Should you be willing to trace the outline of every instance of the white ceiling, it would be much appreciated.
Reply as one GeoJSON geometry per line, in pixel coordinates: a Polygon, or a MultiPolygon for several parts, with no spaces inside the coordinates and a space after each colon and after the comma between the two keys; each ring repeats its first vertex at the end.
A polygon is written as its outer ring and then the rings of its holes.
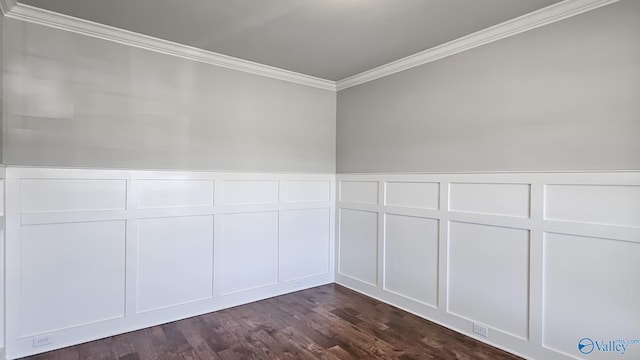
{"type": "Polygon", "coordinates": [[[328,80],[337,81],[433,47],[555,3],[561,0],[188,0],[20,0],[21,3],[167,40],[328,80]]]}

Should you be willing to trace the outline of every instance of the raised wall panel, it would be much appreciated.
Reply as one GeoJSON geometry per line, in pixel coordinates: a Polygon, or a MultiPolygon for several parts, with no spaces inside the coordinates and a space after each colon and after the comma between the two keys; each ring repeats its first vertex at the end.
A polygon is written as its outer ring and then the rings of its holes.
{"type": "MultiPolygon", "coordinates": [[[[0,231],[0,324],[5,324],[5,259],[5,238],[4,223],[0,231]]],[[[0,348],[4,349],[5,345],[5,327],[0,325],[0,348]]],[[[4,222],[4,217],[0,221],[4,222]]]]}
{"type": "Polygon", "coordinates": [[[213,269],[213,216],[202,216],[167,218],[145,219],[138,221],[137,287],[137,311],[141,312],[206,299],[212,297],[213,269]]]}
{"type": "Polygon", "coordinates": [[[107,221],[105,222],[93,222],[23,226],[21,232],[21,256],[20,327],[19,331],[22,336],[28,336],[124,316],[125,292],[125,221],[107,221]]]}
{"type": "MultiPolygon", "coordinates": [[[[34,168],[9,167],[6,181],[0,176],[0,199],[5,181],[8,189],[6,242],[2,243],[3,225],[0,221],[0,254],[0,262],[6,261],[7,273],[0,277],[0,309],[6,304],[6,312],[0,311],[1,338],[6,340],[7,356],[12,359],[201,314],[332,281],[334,274],[334,175],[219,173],[209,172],[34,168]],[[34,337],[46,336],[43,346],[33,347],[34,337]],[[7,291],[2,295],[5,275],[7,291]]],[[[0,201],[0,219],[4,210],[0,201]]]]}
{"type": "Polygon", "coordinates": [[[477,183],[451,183],[449,197],[449,210],[452,211],[506,216],[528,218],[530,213],[530,184],[499,184],[477,183]]]}
{"type": "Polygon", "coordinates": [[[378,214],[374,212],[361,211],[346,209],[340,209],[340,216],[339,249],[339,273],[373,285],[377,284],[378,254],[378,247],[377,243],[378,231],[378,214]]]}
{"type": "Polygon", "coordinates": [[[223,197],[225,205],[241,205],[264,204],[276,204],[278,201],[278,181],[246,180],[234,180],[232,181],[224,181],[224,193],[223,197]]]}
{"type": "Polygon", "coordinates": [[[78,211],[107,210],[120,210],[125,208],[126,202],[126,180],[70,179],[66,180],[50,179],[25,179],[21,181],[22,213],[53,212],[78,211]]]}
{"type": "Polygon", "coordinates": [[[368,204],[378,204],[378,182],[370,181],[342,181],[340,184],[340,201],[345,202],[368,204]]]}
{"type": "Polygon", "coordinates": [[[437,307],[438,291],[438,243],[439,231],[438,220],[400,215],[386,214],[385,222],[384,286],[387,290],[425,304],[437,307]]]}
{"type": "Polygon", "coordinates": [[[288,203],[315,202],[326,202],[331,201],[331,183],[328,181],[283,181],[283,202],[288,203]]]}
{"type": "MultiPolygon", "coordinates": [[[[5,226],[5,182],[3,178],[0,178],[0,356],[3,355],[5,344],[4,323],[5,325],[5,249],[5,230],[4,232],[5,226]]],[[[3,167],[0,171],[0,177],[5,177],[5,171],[3,167]]]]}
{"type": "Polygon", "coordinates": [[[546,185],[545,190],[545,219],[555,220],[640,227],[640,186],[600,185],[546,185]]]}
{"type": "Polygon", "coordinates": [[[201,206],[213,206],[214,196],[214,181],[210,180],[139,180],[138,185],[138,208],[157,208],[201,206]]]}
{"type": "Polygon", "coordinates": [[[4,179],[0,179],[0,216],[4,216],[5,212],[5,196],[4,198],[5,186],[4,179]]]}
{"type": "Polygon", "coordinates": [[[439,183],[417,182],[386,182],[385,197],[385,205],[390,206],[395,206],[416,208],[429,209],[439,209],[439,183]]]}
{"type": "Polygon", "coordinates": [[[529,231],[525,230],[477,224],[450,222],[449,229],[449,260],[448,267],[449,275],[448,312],[485,324],[502,331],[523,338],[528,337],[529,239],[529,231]]]}
{"type": "Polygon", "coordinates": [[[232,214],[222,215],[222,291],[224,295],[250,289],[276,284],[278,280],[278,212],[259,212],[255,213],[232,214]]]}
{"type": "MultiPolygon", "coordinates": [[[[637,278],[640,273],[640,172],[629,172],[439,174],[338,174],[337,178],[344,191],[338,203],[339,269],[338,283],[405,309],[469,335],[484,339],[473,332],[473,323],[488,327],[487,342],[532,359],[606,359],[621,358],[619,352],[584,355],[578,352],[578,341],[585,336],[600,341],[623,339],[638,339],[640,288],[637,278]],[[436,268],[426,268],[432,264],[424,255],[427,246],[437,249],[436,268]],[[383,203],[375,203],[376,183],[384,184],[383,203]],[[375,218],[384,219],[384,224],[378,224],[375,218]],[[376,245],[376,236],[385,243],[376,245]]],[[[640,358],[640,345],[631,345],[623,358],[640,358]]]]}
{"type": "Polygon", "coordinates": [[[280,281],[286,281],[302,278],[314,275],[325,274],[329,271],[330,243],[330,209],[297,210],[281,211],[281,229],[279,249],[280,249],[279,265],[280,281]]]}
{"type": "MultiPolygon", "coordinates": [[[[637,307],[640,302],[640,282],[638,278],[640,271],[640,243],[551,233],[546,233],[544,243],[544,291],[543,346],[575,356],[582,356],[577,350],[577,344],[580,339],[586,337],[599,341],[640,338],[640,312],[637,307]]],[[[610,354],[612,358],[640,358],[640,345],[629,345],[629,350],[623,357],[618,353],[610,354]]],[[[595,351],[590,357],[604,358],[604,354],[595,351]]]]}

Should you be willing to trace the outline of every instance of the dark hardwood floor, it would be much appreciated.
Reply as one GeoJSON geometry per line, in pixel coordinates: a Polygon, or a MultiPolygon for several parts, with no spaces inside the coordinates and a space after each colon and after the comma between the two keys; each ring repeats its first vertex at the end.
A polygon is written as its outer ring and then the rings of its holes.
{"type": "Polygon", "coordinates": [[[157,359],[400,359],[466,359],[495,360],[520,358],[502,351],[383,303],[337,285],[326,285],[191,318],[25,358],[33,360],[56,359],[65,360],[88,359],[97,360],[106,359],[138,360],[157,359]]]}

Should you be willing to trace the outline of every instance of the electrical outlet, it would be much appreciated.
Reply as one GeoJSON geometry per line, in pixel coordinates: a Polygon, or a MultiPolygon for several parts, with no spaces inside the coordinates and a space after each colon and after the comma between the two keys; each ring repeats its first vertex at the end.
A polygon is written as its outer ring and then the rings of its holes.
{"type": "Polygon", "coordinates": [[[479,335],[484,337],[488,337],[488,328],[485,326],[478,324],[474,323],[473,326],[473,332],[479,335]]]}
{"type": "Polygon", "coordinates": [[[43,336],[35,337],[33,339],[33,348],[36,348],[53,344],[53,338],[49,335],[45,335],[47,336],[43,336]]]}

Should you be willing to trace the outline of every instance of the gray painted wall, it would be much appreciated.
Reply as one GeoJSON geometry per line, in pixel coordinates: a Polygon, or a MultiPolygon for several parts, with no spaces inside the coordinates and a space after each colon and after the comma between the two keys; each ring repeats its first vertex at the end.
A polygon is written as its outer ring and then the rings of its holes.
{"type": "Polygon", "coordinates": [[[3,164],[2,160],[3,156],[3,145],[4,121],[3,104],[4,100],[3,93],[3,57],[4,29],[4,15],[0,13],[0,164],[3,164]]]}
{"type": "Polygon", "coordinates": [[[346,90],[338,93],[337,140],[337,172],[428,172],[470,171],[640,169],[640,4],[640,0],[625,0],[575,17],[346,90]]]}
{"type": "Polygon", "coordinates": [[[8,165],[34,165],[76,167],[301,172],[335,172],[335,131],[336,93],[240,72],[11,19],[4,19],[5,41],[4,46],[5,126],[4,163],[8,165]]]}

